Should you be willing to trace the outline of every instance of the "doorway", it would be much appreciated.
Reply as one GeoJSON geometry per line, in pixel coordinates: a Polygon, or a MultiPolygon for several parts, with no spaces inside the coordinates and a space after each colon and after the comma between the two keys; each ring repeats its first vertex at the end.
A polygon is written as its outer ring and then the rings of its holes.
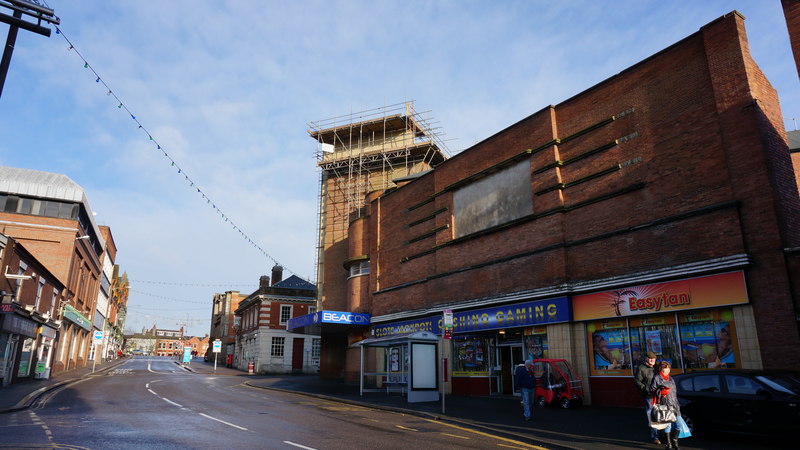
{"type": "Polygon", "coordinates": [[[499,392],[505,395],[520,395],[519,393],[515,393],[513,384],[514,372],[517,365],[523,362],[523,347],[520,345],[511,345],[507,346],[498,346],[497,349],[499,365],[501,370],[499,392]]]}

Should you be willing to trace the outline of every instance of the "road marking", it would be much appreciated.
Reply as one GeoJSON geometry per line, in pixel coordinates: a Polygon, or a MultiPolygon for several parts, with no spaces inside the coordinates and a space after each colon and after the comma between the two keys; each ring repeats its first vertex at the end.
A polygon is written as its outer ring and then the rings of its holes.
{"type": "Polygon", "coordinates": [[[198,414],[209,419],[214,420],[232,427],[245,431],[249,431],[248,429],[216,418],[205,414],[203,413],[198,414]]]}
{"type": "Polygon", "coordinates": [[[316,450],[316,449],[291,442],[292,441],[283,441],[284,443],[297,447],[309,450],[316,450]]]}
{"type": "MultiPolygon", "coordinates": [[[[501,444],[497,444],[498,446],[503,447],[517,449],[523,449],[527,447],[520,447],[507,445],[501,444]]],[[[541,448],[540,446],[539,448],[541,448]]]]}
{"type": "Polygon", "coordinates": [[[162,400],[163,400],[169,403],[178,407],[183,408],[183,405],[181,405],[170,400],[166,398],[162,397],[161,396],[162,400]]]}
{"type": "Polygon", "coordinates": [[[398,425],[394,425],[398,428],[411,431],[415,431],[415,432],[419,431],[419,430],[402,426],[398,425]]]}
{"type": "Polygon", "coordinates": [[[463,436],[446,433],[442,432],[441,434],[447,436],[462,439],[468,440],[472,438],[464,436],[463,436]]]}
{"type": "MultiPolygon", "coordinates": [[[[510,439],[487,433],[482,432],[435,420],[422,418],[421,420],[456,429],[469,433],[475,434],[499,440],[509,443],[517,445],[522,447],[512,447],[513,448],[521,448],[542,450],[546,450],[544,447],[528,444],[510,439]]],[[[500,446],[511,447],[501,444],[496,444],[500,446]]]]}

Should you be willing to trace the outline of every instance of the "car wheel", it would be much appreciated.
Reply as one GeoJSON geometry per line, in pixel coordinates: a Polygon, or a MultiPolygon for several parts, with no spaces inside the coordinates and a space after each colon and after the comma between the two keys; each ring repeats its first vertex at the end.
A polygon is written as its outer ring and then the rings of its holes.
{"type": "Polygon", "coordinates": [[[541,407],[547,406],[547,403],[544,397],[543,396],[539,396],[536,400],[536,404],[541,407]]]}
{"type": "Polygon", "coordinates": [[[570,399],[565,397],[561,399],[560,406],[564,409],[569,409],[572,405],[570,399]]]}

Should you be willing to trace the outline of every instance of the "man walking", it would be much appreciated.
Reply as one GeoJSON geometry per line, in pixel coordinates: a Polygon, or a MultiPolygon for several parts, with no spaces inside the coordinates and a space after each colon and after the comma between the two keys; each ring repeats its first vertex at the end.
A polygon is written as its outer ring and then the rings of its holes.
{"type": "Polygon", "coordinates": [[[522,398],[524,420],[531,421],[531,409],[534,397],[535,381],[532,364],[532,360],[528,358],[523,366],[518,367],[515,374],[515,387],[520,390],[522,398]]]}
{"type": "Polygon", "coordinates": [[[658,438],[658,430],[652,427],[651,416],[651,412],[652,406],[651,401],[653,394],[649,389],[654,373],[654,367],[656,360],[656,355],[652,352],[648,350],[642,363],[636,367],[634,381],[636,386],[642,395],[650,431],[650,438],[652,443],[659,445],[662,444],[658,438]]]}

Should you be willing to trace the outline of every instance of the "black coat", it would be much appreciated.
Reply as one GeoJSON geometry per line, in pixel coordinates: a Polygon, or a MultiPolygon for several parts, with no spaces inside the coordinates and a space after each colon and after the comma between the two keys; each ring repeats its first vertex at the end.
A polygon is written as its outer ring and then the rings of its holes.
{"type": "Polygon", "coordinates": [[[648,398],[652,397],[652,392],[650,388],[650,385],[654,375],[654,367],[648,365],[642,362],[636,369],[634,380],[635,385],[642,395],[643,397],[648,398]]]}
{"type": "Polygon", "coordinates": [[[535,389],[535,379],[533,374],[533,370],[528,371],[525,366],[519,366],[516,371],[515,376],[515,388],[517,389],[526,388],[531,389],[535,389]]]}

